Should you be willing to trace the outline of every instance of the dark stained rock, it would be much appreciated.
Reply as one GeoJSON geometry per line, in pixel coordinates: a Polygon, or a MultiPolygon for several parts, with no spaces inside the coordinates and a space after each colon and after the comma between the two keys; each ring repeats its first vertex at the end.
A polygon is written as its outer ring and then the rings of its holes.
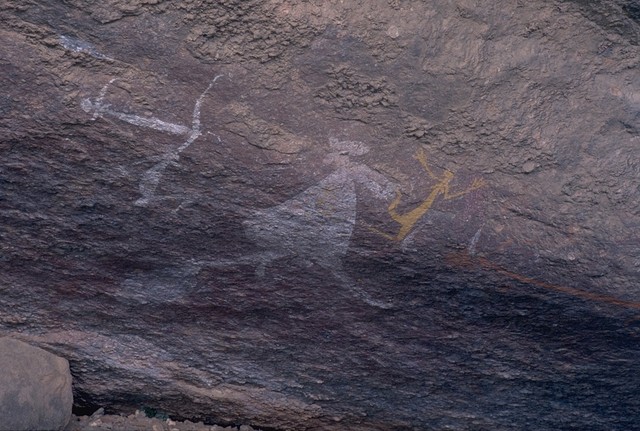
{"type": "Polygon", "coordinates": [[[70,359],[78,407],[106,406],[108,412],[131,412],[144,406],[194,420],[286,430],[558,429],[631,430],[640,422],[640,236],[640,92],[637,6],[626,1],[511,1],[327,0],[123,1],[2,1],[0,39],[0,332],[46,347],[70,359]]]}
{"type": "Polygon", "coordinates": [[[39,348],[31,346],[21,341],[8,338],[0,338],[0,398],[0,430],[16,431],[25,430],[61,430],[67,425],[71,417],[73,401],[72,382],[68,361],[39,348]]]}

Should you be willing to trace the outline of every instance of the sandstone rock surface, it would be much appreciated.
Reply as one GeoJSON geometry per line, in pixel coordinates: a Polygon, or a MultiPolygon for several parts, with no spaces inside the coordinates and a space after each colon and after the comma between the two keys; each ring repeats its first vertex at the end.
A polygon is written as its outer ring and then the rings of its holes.
{"type": "Polygon", "coordinates": [[[70,359],[78,406],[130,413],[144,405],[197,421],[283,430],[413,430],[436,429],[552,430],[562,429],[629,430],[640,424],[640,188],[640,47],[637,3],[630,1],[350,0],[100,1],[0,0],[0,332],[46,347],[70,359]]]}
{"type": "Polygon", "coordinates": [[[0,430],[12,431],[61,430],[67,425],[71,417],[73,400],[71,375],[68,361],[44,350],[10,338],[0,338],[0,430]]]}

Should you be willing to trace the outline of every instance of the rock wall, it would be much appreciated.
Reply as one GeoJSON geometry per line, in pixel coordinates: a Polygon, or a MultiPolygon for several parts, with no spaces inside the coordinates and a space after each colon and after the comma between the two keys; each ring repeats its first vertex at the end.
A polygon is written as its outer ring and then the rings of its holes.
{"type": "Polygon", "coordinates": [[[640,169],[640,98],[637,6],[633,2],[341,0],[110,1],[4,1],[0,2],[1,162],[0,167],[0,333],[42,345],[70,359],[78,407],[103,405],[114,412],[148,406],[176,415],[219,423],[244,423],[281,430],[337,429],[629,429],[640,420],[639,381],[640,169]]]}

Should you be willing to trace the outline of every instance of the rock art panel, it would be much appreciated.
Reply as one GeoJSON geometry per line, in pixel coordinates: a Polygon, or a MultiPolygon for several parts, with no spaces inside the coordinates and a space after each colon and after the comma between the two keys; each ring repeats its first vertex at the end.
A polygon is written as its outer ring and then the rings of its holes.
{"type": "Polygon", "coordinates": [[[0,10],[0,268],[0,332],[43,346],[70,359],[79,405],[128,414],[144,406],[211,423],[283,430],[411,430],[440,429],[628,431],[640,424],[638,317],[640,258],[638,73],[640,62],[636,14],[627,0],[494,2],[490,0],[445,2],[367,0],[312,2],[299,0],[131,1],[42,0],[35,2],[4,2],[0,10]]]}

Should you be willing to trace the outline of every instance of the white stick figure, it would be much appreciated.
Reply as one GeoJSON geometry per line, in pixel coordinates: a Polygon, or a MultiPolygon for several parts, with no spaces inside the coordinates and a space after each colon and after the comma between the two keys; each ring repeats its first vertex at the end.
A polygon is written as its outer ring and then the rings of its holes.
{"type": "Polygon", "coordinates": [[[269,265],[277,259],[293,257],[310,265],[316,264],[325,270],[344,287],[357,297],[372,306],[388,309],[391,305],[373,298],[353,281],[343,269],[343,260],[347,253],[350,241],[356,221],[356,209],[357,203],[356,184],[366,187],[384,201],[392,198],[397,187],[383,176],[366,166],[350,160],[351,157],[362,155],[369,151],[368,147],[360,142],[331,139],[330,144],[332,151],[324,161],[337,167],[335,171],[315,185],[277,206],[257,211],[243,222],[247,237],[252,240],[263,250],[259,253],[234,260],[219,260],[200,264],[205,266],[222,267],[244,263],[253,263],[257,265],[256,274],[260,276],[264,275],[269,265]]]}
{"type": "Polygon", "coordinates": [[[122,121],[138,126],[178,135],[186,135],[187,139],[182,144],[161,156],[160,161],[143,174],[139,187],[141,197],[135,201],[135,205],[145,206],[154,198],[156,189],[164,172],[169,165],[177,163],[180,153],[185,150],[202,135],[200,118],[202,105],[204,98],[214,84],[222,75],[217,75],[197,99],[193,110],[191,127],[167,122],[154,117],[143,117],[117,111],[111,108],[109,104],[103,102],[109,87],[117,78],[111,79],[101,90],[98,97],[93,101],[87,98],[82,101],[81,106],[84,111],[88,113],[93,112],[92,120],[105,116],[110,116],[122,121]]]}

